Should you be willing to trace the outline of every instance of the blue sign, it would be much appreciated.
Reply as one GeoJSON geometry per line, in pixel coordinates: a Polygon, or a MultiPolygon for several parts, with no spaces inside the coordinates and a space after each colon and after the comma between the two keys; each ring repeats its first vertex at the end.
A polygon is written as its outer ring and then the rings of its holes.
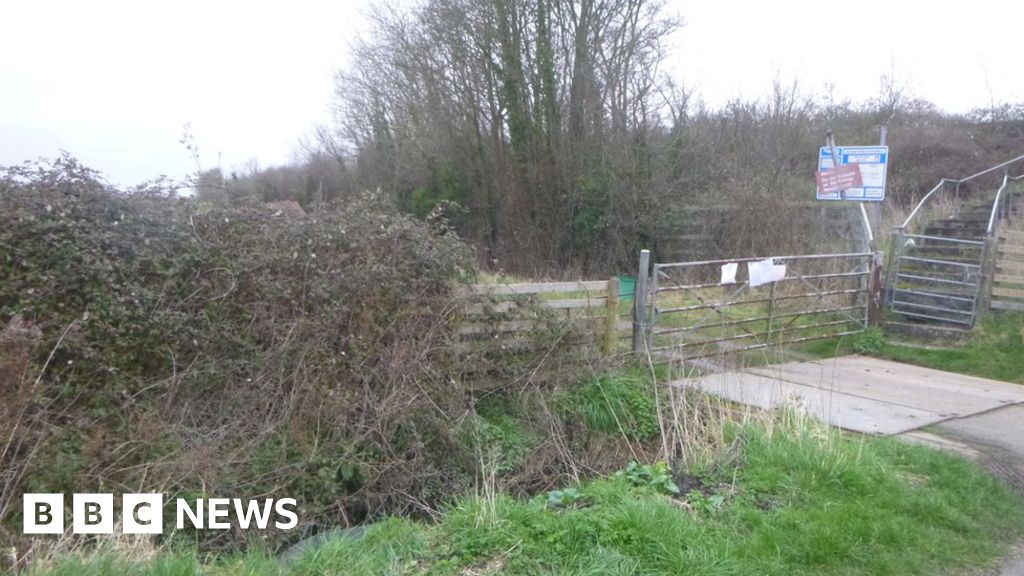
{"type": "MultiPolygon", "coordinates": [[[[823,194],[820,189],[816,191],[816,199],[821,200],[846,200],[862,202],[880,202],[884,200],[888,157],[888,146],[837,146],[835,149],[841,165],[850,164],[855,164],[859,166],[863,183],[863,187],[845,189],[844,199],[838,192],[823,194]]],[[[823,147],[819,150],[818,171],[825,171],[835,167],[829,147],[823,147]]]]}

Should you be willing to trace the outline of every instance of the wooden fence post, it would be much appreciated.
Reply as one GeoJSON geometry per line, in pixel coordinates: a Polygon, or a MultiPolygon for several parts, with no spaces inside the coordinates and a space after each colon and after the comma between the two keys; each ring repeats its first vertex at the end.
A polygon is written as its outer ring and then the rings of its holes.
{"type": "Polygon", "coordinates": [[[617,337],[618,319],[619,295],[619,283],[617,277],[611,277],[608,282],[605,316],[604,336],[602,349],[605,356],[612,356],[616,351],[618,339],[617,337]]]}
{"type": "Polygon", "coordinates": [[[641,250],[634,299],[633,330],[633,352],[639,356],[645,352],[647,326],[646,299],[648,279],[650,268],[650,250],[641,250]]]}
{"type": "Polygon", "coordinates": [[[979,316],[989,310],[998,255],[998,239],[996,235],[987,235],[982,250],[982,266],[979,272],[981,276],[978,280],[978,292],[975,299],[975,309],[972,318],[972,329],[976,323],[979,316]]]}

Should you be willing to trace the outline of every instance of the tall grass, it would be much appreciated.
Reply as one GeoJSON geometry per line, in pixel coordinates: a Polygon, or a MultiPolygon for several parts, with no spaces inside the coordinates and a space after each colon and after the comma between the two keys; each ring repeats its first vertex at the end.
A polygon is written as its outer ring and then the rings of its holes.
{"type": "Polygon", "coordinates": [[[74,555],[35,566],[28,574],[212,574],[364,575],[377,574],[636,574],[777,575],[808,574],[932,574],[986,565],[1002,551],[1010,539],[1024,531],[1024,505],[1003,486],[968,462],[924,448],[885,439],[850,438],[818,425],[793,408],[757,422],[720,421],[722,438],[735,452],[728,460],[722,454],[690,483],[688,492],[675,497],[616,476],[578,484],[579,500],[574,506],[552,507],[543,496],[524,500],[485,492],[459,499],[434,526],[394,518],[369,527],[361,539],[340,538],[310,550],[291,563],[280,563],[256,551],[203,564],[175,552],[139,558],[108,552],[74,555]]]}
{"type": "MultiPolygon", "coordinates": [[[[482,403],[473,429],[479,461],[476,488],[438,513],[431,524],[393,517],[369,526],[361,537],[341,536],[305,550],[291,561],[278,561],[257,545],[245,554],[203,558],[182,551],[104,546],[40,556],[26,573],[35,576],[55,574],[207,574],[211,575],[530,574],[702,574],[718,576],[757,574],[933,574],[987,565],[1024,533],[1024,502],[971,462],[894,440],[847,435],[816,422],[795,402],[773,411],[756,410],[667,384],[678,373],[654,365],[596,377],[551,404],[556,411],[609,440],[627,443],[636,457],[670,462],[679,495],[616,475],[560,485],[575,494],[563,504],[552,504],[544,494],[521,499],[502,491],[498,472],[507,451],[486,449],[516,428],[506,420],[515,411],[494,400],[482,403]],[[483,434],[482,421],[503,430],[483,434]],[[657,430],[646,442],[637,433],[647,429],[657,430]]],[[[570,434],[564,428],[552,427],[552,435],[570,434]]],[[[566,445],[566,438],[551,438],[553,444],[566,445]]]]}

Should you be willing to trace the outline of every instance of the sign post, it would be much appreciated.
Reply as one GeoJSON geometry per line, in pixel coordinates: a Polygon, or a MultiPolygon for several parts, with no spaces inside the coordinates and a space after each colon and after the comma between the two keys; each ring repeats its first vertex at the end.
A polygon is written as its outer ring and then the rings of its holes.
{"type": "MultiPolygon", "coordinates": [[[[863,246],[865,251],[870,250],[874,240],[873,225],[864,202],[875,202],[879,208],[885,196],[888,155],[888,147],[884,145],[885,132],[882,133],[883,145],[877,146],[856,146],[836,147],[833,134],[829,129],[826,139],[826,146],[819,149],[816,199],[821,200],[846,200],[857,201],[864,229],[863,246]]],[[[872,213],[877,214],[881,213],[873,208],[872,213]]]]}
{"type": "MultiPolygon", "coordinates": [[[[883,204],[880,202],[871,205],[872,211],[870,212],[873,229],[881,231],[882,221],[883,204]]],[[[887,146],[887,125],[884,124],[880,126],[879,146],[887,146]]]]}

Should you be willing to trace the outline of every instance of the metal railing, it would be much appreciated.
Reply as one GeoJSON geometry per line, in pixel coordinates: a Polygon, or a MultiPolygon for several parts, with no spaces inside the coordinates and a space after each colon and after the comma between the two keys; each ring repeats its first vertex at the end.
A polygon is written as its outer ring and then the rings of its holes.
{"type": "Polygon", "coordinates": [[[958,197],[962,185],[969,183],[984,176],[1003,170],[1007,170],[1013,164],[1024,161],[1024,154],[1005,162],[961,179],[952,179],[944,178],[920,200],[902,224],[896,227],[899,229],[907,229],[912,223],[915,218],[921,211],[923,207],[935,198],[944,194],[946,184],[956,185],[954,189],[958,197]]]}
{"type": "Polygon", "coordinates": [[[996,194],[988,224],[986,233],[987,237],[992,237],[996,231],[996,224],[1002,219],[1008,216],[1013,211],[1013,195],[1005,192],[1011,182],[1014,183],[1024,179],[1024,174],[1013,177],[1009,177],[1008,173],[1004,175],[1003,182],[996,194]]]}

